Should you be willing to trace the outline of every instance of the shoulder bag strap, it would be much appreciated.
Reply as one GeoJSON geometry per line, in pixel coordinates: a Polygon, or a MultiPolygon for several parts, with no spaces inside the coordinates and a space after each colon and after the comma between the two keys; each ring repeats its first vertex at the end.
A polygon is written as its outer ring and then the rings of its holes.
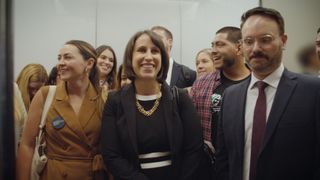
{"type": "Polygon", "coordinates": [[[39,136],[40,138],[43,132],[43,127],[45,126],[47,114],[53,100],[56,89],[56,86],[49,86],[49,91],[47,96],[46,99],[42,113],[41,117],[41,121],[39,127],[40,129],[38,137],[39,136]]]}

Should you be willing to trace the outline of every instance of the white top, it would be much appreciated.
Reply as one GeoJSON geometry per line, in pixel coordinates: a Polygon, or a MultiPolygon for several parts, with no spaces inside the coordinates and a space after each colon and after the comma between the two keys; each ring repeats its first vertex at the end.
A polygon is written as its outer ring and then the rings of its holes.
{"type": "MultiPolygon", "coordinates": [[[[254,110],[256,102],[258,97],[259,91],[257,87],[255,85],[256,81],[261,81],[255,77],[253,73],[251,75],[251,81],[248,88],[247,93],[246,99],[245,114],[245,135],[244,144],[245,142],[244,151],[244,159],[243,180],[249,180],[250,163],[251,151],[252,129],[253,123],[254,110]]],[[[272,106],[277,89],[279,82],[284,70],[284,66],[281,62],[281,65],[272,73],[264,79],[262,81],[268,84],[268,85],[265,89],[267,107],[266,116],[267,114],[266,120],[268,121],[269,114],[272,106]]]]}
{"type": "Polygon", "coordinates": [[[169,60],[169,65],[166,81],[169,86],[171,82],[172,71],[173,67],[173,63],[174,61],[172,57],[170,57],[169,60]]]}
{"type": "Polygon", "coordinates": [[[136,99],[142,101],[149,101],[157,99],[159,96],[160,98],[162,94],[160,91],[158,94],[148,95],[142,95],[136,94],[136,99]]]}

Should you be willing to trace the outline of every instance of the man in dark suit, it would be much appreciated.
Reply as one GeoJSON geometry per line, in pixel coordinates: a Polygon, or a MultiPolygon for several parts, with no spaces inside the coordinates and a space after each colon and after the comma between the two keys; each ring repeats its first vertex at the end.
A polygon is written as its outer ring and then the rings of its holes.
{"type": "Polygon", "coordinates": [[[285,69],[282,63],[282,53],[288,37],[284,32],[284,21],[280,13],[276,10],[259,7],[249,10],[243,14],[241,26],[243,51],[246,62],[253,72],[250,79],[226,89],[223,98],[217,141],[216,166],[219,180],[304,180],[319,179],[320,155],[320,79],[294,73],[285,69]]]}
{"type": "Polygon", "coordinates": [[[160,36],[164,43],[166,48],[166,50],[170,58],[169,61],[169,66],[168,73],[166,81],[171,87],[174,86],[181,88],[191,87],[196,78],[196,72],[184,65],[176,63],[170,54],[172,46],[173,40],[173,36],[171,32],[167,29],[165,27],[159,26],[155,26],[151,28],[151,30],[160,36]]]}

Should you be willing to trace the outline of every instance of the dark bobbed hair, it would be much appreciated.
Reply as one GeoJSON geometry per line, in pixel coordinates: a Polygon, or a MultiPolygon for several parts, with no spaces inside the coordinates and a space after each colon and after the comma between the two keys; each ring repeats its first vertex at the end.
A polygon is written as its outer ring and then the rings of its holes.
{"type": "Polygon", "coordinates": [[[107,45],[102,45],[97,48],[96,47],[97,59],[98,59],[101,54],[106,50],[110,50],[113,55],[114,59],[114,64],[112,69],[110,73],[112,74],[107,75],[107,83],[110,85],[111,89],[115,89],[116,87],[116,83],[117,83],[116,79],[117,71],[117,58],[115,52],[111,46],[107,45]]]}
{"type": "Polygon", "coordinates": [[[134,81],[136,76],[133,69],[132,64],[133,50],[137,39],[144,34],[149,36],[153,44],[159,48],[160,49],[161,59],[161,68],[157,76],[157,80],[158,82],[163,83],[166,79],[169,66],[169,57],[167,53],[164,45],[163,42],[158,35],[150,30],[143,30],[145,31],[140,31],[134,34],[128,42],[125,50],[123,63],[128,77],[133,83],[134,81]]]}
{"type": "Polygon", "coordinates": [[[242,37],[240,28],[231,26],[225,26],[227,27],[223,27],[216,32],[216,34],[221,33],[226,33],[227,35],[227,40],[236,44],[237,43],[239,43],[242,37]]]}
{"type": "Polygon", "coordinates": [[[89,79],[98,94],[100,94],[101,90],[99,82],[99,72],[96,65],[97,63],[97,57],[96,52],[92,45],[84,41],[78,40],[71,40],[65,43],[67,45],[72,45],[76,47],[78,47],[77,48],[85,61],[89,60],[90,58],[94,59],[94,64],[91,70],[90,69],[89,79]]]}
{"type": "Polygon", "coordinates": [[[123,65],[122,63],[119,67],[117,74],[117,78],[116,76],[117,82],[117,86],[116,88],[118,91],[121,87],[121,76],[123,69],[123,65]]]}
{"type": "Polygon", "coordinates": [[[117,81],[117,85],[116,89],[118,90],[121,89],[121,83],[122,77],[122,73],[123,71],[126,75],[126,70],[124,68],[124,64],[121,64],[119,67],[117,74],[117,78],[116,76],[117,81]]]}
{"type": "Polygon", "coordinates": [[[274,20],[278,25],[280,35],[283,35],[285,31],[285,25],[284,20],[281,14],[277,10],[269,8],[260,7],[256,7],[254,8],[249,10],[244,13],[241,17],[241,26],[240,24],[241,30],[246,21],[250,16],[257,15],[268,17],[274,20]]]}
{"type": "Polygon", "coordinates": [[[56,85],[57,81],[56,83],[56,79],[58,75],[58,70],[56,66],[54,66],[51,70],[49,75],[48,80],[46,84],[49,85],[56,85]]]}

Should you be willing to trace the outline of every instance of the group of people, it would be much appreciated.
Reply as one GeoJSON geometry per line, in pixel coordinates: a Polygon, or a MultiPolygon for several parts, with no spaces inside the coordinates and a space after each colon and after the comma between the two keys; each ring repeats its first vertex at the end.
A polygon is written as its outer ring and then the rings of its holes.
{"type": "MultiPolygon", "coordinates": [[[[21,72],[17,81],[21,94],[17,93],[25,107],[24,114],[18,116],[26,118],[17,153],[17,179],[29,179],[36,138],[39,132],[39,125],[49,89],[45,84],[56,84],[55,94],[46,118],[45,128],[46,154],[49,160],[40,175],[40,179],[103,179],[126,180],[252,180],[320,179],[320,78],[294,73],[286,69],[282,62],[282,54],[288,38],[285,32],[284,20],[280,13],[273,9],[257,7],[247,11],[242,15],[240,28],[231,26],[223,27],[216,32],[211,43],[211,48],[199,51],[195,58],[196,72],[183,65],[176,63],[170,53],[173,41],[172,32],[161,26],[155,26],[150,29],[137,32],[130,38],[125,49],[123,61],[117,73],[117,60],[114,50],[109,46],[104,45],[94,49],[89,43],[79,40],[72,40],[65,43],[58,53],[58,64],[49,77],[40,65],[31,65],[40,67],[40,75],[34,78],[21,72]]],[[[317,37],[315,50],[320,62],[320,28],[317,37]]]]}

